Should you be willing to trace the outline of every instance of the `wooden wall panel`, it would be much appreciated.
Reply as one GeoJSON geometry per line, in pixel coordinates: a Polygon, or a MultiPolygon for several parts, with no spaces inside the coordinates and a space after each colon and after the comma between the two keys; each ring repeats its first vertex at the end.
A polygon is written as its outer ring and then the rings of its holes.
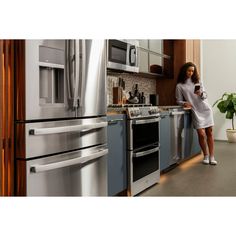
{"type": "Polygon", "coordinates": [[[0,100],[1,104],[0,109],[1,121],[1,160],[0,171],[1,179],[0,192],[2,196],[12,196],[14,193],[14,40],[1,40],[0,47],[1,59],[0,63],[1,71],[1,80],[0,84],[1,90],[0,100]]]}
{"type": "MultiPolygon", "coordinates": [[[[157,82],[157,94],[159,94],[159,105],[162,106],[172,105],[176,105],[175,93],[175,89],[176,87],[178,74],[180,69],[183,64],[190,61],[196,64],[199,73],[200,75],[200,40],[173,40],[173,76],[170,78],[158,79],[157,82]]],[[[164,53],[168,54],[168,51],[164,53]]]]}
{"type": "Polygon", "coordinates": [[[3,162],[4,158],[3,145],[3,40],[0,40],[0,196],[2,196],[4,191],[3,188],[3,181],[4,183],[3,177],[4,179],[3,174],[4,169],[3,166],[4,166],[3,162]]]}
{"type": "Polygon", "coordinates": [[[179,71],[180,67],[185,63],[186,59],[186,40],[173,40],[173,72],[174,70],[173,75],[171,78],[165,78],[158,80],[157,81],[157,93],[159,96],[159,104],[160,106],[165,105],[174,105],[176,104],[175,93],[175,89],[177,82],[177,78],[179,71]]]}

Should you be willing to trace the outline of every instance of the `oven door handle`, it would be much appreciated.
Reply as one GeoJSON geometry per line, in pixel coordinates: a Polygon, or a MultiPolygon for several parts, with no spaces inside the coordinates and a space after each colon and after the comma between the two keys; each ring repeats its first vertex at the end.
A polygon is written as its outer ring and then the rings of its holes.
{"type": "Polygon", "coordinates": [[[72,125],[68,126],[55,127],[47,128],[38,128],[30,129],[29,132],[30,135],[43,135],[54,134],[70,132],[81,132],[85,130],[90,130],[100,128],[107,127],[107,122],[99,122],[101,123],[87,124],[78,125],[70,126],[72,125]]]}
{"type": "Polygon", "coordinates": [[[97,152],[89,155],[83,156],[82,156],[68,160],[56,162],[54,163],[39,165],[41,164],[37,164],[30,166],[30,172],[33,173],[43,172],[45,171],[57,169],[61,168],[85,163],[99,158],[108,154],[108,149],[102,149],[97,152]]]}
{"type": "Polygon", "coordinates": [[[139,157],[140,157],[153,153],[158,151],[159,149],[159,147],[156,147],[150,150],[145,151],[136,153],[133,153],[133,157],[136,157],[134,158],[139,157]]]}
{"type": "Polygon", "coordinates": [[[136,125],[142,124],[155,123],[160,121],[162,119],[159,117],[157,118],[152,119],[138,120],[133,120],[132,123],[136,125]]]}

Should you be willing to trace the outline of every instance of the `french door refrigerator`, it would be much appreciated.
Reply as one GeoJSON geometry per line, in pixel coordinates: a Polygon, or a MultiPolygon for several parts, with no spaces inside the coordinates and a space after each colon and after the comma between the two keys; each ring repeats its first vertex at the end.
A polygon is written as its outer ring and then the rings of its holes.
{"type": "Polygon", "coordinates": [[[26,40],[16,42],[15,67],[15,101],[16,105],[15,116],[15,129],[16,133],[15,144],[16,176],[16,195],[31,196],[107,196],[107,130],[106,107],[106,45],[105,40],[26,40]]]}

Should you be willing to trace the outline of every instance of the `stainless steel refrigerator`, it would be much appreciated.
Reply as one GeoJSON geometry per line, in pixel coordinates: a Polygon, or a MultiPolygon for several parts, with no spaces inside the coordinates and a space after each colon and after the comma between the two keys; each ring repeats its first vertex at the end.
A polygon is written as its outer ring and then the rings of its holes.
{"type": "Polygon", "coordinates": [[[16,43],[15,67],[15,101],[16,105],[15,114],[15,130],[16,190],[16,195],[37,196],[107,196],[107,130],[106,107],[106,47],[105,40],[26,40],[16,43]]]}

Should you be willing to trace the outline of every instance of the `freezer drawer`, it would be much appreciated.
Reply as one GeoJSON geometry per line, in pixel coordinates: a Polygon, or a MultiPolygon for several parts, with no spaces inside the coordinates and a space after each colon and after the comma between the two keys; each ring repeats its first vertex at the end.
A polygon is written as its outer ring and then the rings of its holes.
{"type": "Polygon", "coordinates": [[[36,196],[107,196],[107,155],[108,151],[107,147],[105,145],[86,149],[61,155],[57,155],[45,158],[41,158],[32,160],[17,160],[17,195],[36,196]]]}
{"type": "Polygon", "coordinates": [[[95,145],[103,144],[107,142],[107,120],[105,116],[100,118],[81,119],[61,121],[45,122],[25,123],[27,124],[20,123],[16,124],[17,128],[16,153],[16,158],[29,158],[43,156],[83,148],[95,145]]]}

